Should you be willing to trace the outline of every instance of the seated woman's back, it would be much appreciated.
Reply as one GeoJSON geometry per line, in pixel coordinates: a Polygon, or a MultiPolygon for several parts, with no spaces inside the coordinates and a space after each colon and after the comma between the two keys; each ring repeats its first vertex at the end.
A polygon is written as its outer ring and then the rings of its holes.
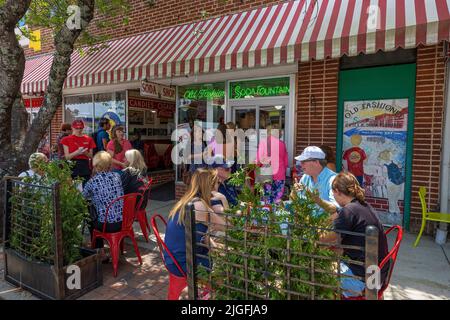
{"type": "MultiPolygon", "coordinates": [[[[83,197],[90,199],[96,210],[97,214],[97,220],[102,223],[105,222],[106,211],[111,202],[115,199],[124,195],[121,178],[118,173],[112,172],[99,172],[88,181],[83,191],[83,197]]],[[[122,221],[123,201],[117,201],[110,207],[107,219],[108,224],[122,221]]]]}
{"type": "Polygon", "coordinates": [[[128,167],[122,170],[122,174],[121,176],[123,188],[125,194],[134,193],[141,193],[143,188],[148,181],[146,173],[147,171],[147,167],[141,153],[137,149],[132,149],[125,152],[125,158],[128,163],[128,167]]]}
{"type": "MultiPolygon", "coordinates": [[[[213,190],[217,185],[218,179],[216,170],[202,169],[198,169],[194,174],[190,185],[185,195],[177,203],[169,214],[166,230],[165,242],[168,248],[185,273],[186,271],[186,254],[185,231],[186,204],[190,202],[194,204],[196,223],[195,227],[196,235],[196,243],[205,243],[205,233],[210,229],[215,229],[220,230],[225,224],[224,220],[214,211],[223,211],[221,201],[217,199],[213,199],[213,190]]],[[[176,265],[167,252],[163,252],[166,265],[170,272],[178,276],[182,276],[176,265]]],[[[209,268],[209,259],[197,256],[197,263],[209,268]]],[[[208,249],[202,246],[197,246],[196,253],[202,255],[208,255],[208,249]]]]}
{"type": "Polygon", "coordinates": [[[138,193],[142,192],[143,189],[148,180],[146,176],[142,175],[140,171],[136,169],[129,167],[124,169],[123,168],[121,178],[124,194],[134,193],[138,193]]]}

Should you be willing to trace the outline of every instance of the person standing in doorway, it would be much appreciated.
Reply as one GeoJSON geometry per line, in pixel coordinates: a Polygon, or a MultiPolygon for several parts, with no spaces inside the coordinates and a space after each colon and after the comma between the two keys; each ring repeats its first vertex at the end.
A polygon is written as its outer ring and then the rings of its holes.
{"type": "Polygon", "coordinates": [[[113,128],[112,135],[112,140],[108,142],[107,149],[108,153],[112,156],[113,160],[112,159],[113,164],[112,167],[114,171],[121,173],[123,169],[127,167],[128,163],[125,157],[125,152],[132,149],[131,143],[125,138],[125,134],[123,126],[117,126],[113,128]]]}
{"type": "Polygon", "coordinates": [[[83,181],[83,187],[91,175],[90,163],[89,162],[93,155],[93,150],[96,146],[94,140],[87,135],[83,134],[84,124],[83,120],[76,120],[72,122],[72,134],[66,137],[61,140],[64,150],[64,155],[66,160],[71,160],[75,162],[75,164],[72,170],[72,178],[81,178],[83,181]]]}
{"type": "Polygon", "coordinates": [[[280,130],[274,129],[269,125],[267,128],[267,139],[262,139],[258,147],[257,154],[257,162],[262,164],[261,172],[265,169],[270,168],[270,174],[269,181],[264,182],[264,200],[266,204],[279,203],[282,199],[284,192],[284,188],[286,177],[286,169],[288,166],[288,155],[286,147],[284,143],[280,138],[280,130]]]}

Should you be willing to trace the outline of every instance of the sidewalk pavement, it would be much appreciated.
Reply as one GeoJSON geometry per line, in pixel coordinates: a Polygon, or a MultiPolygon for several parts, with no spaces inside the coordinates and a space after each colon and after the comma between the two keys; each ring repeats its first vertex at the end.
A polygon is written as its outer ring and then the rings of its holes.
{"type": "MultiPolygon", "coordinates": [[[[417,248],[411,247],[417,235],[405,233],[400,249],[397,261],[389,287],[385,293],[385,300],[414,300],[418,299],[445,300],[450,300],[450,242],[443,246],[437,245],[431,237],[423,236],[417,248]]],[[[120,259],[117,277],[113,277],[111,263],[103,265],[104,285],[80,297],[80,300],[166,300],[168,284],[168,274],[160,258],[155,237],[151,233],[149,243],[144,241],[139,225],[135,223],[135,228],[144,265],[140,266],[130,242],[125,245],[125,254],[120,259]]],[[[4,273],[3,256],[0,248],[0,299],[25,300],[33,300],[38,299],[29,293],[13,286],[4,281],[3,277],[4,273]]],[[[166,217],[174,202],[164,202],[152,201],[149,210],[149,217],[156,212],[166,217]]],[[[394,237],[389,237],[391,247],[394,237]]],[[[163,234],[165,230],[160,230],[163,234]]],[[[186,298],[185,293],[182,297],[186,298]]]]}
{"type": "MultiPolygon", "coordinates": [[[[433,238],[428,236],[423,236],[415,249],[413,245],[417,235],[415,234],[404,233],[403,239],[400,247],[397,260],[390,283],[389,288],[385,291],[384,298],[387,300],[450,300],[450,241],[442,246],[435,243],[433,238]]],[[[395,234],[388,240],[391,249],[395,234]]]]}

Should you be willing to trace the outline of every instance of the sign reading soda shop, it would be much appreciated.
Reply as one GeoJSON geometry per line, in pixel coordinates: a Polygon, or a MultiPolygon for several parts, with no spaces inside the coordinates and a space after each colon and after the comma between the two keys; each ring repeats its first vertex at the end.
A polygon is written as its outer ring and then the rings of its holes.
{"type": "Polygon", "coordinates": [[[175,112],[175,105],[174,103],[155,100],[145,99],[141,99],[133,97],[128,97],[128,103],[130,108],[142,109],[151,110],[157,110],[157,117],[169,118],[173,117],[175,112]]]}
{"type": "Polygon", "coordinates": [[[176,100],[175,93],[176,93],[174,88],[169,87],[154,83],[143,80],[141,83],[140,94],[142,96],[150,97],[154,98],[167,100],[174,101],[176,100]]]}

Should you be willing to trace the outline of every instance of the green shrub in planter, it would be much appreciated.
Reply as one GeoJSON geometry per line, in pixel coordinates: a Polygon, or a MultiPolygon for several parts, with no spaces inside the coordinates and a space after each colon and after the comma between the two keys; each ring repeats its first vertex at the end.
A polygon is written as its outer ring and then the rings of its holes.
{"type": "MultiPolygon", "coordinates": [[[[52,193],[45,188],[33,187],[21,187],[11,198],[13,211],[11,231],[11,248],[27,253],[27,258],[52,264],[55,252],[53,208],[52,193]],[[27,224],[38,230],[37,234],[27,234],[27,224]]],[[[59,194],[61,215],[64,259],[64,265],[68,265],[81,258],[80,249],[83,239],[81,227],[84,219],[88,217],[87,204],[76,186],[80,181],[71,179],[71,166],[65,161],[54,161],[47,163],[42,163],[38,166],[45,173],[41,176],[24,177],[23,182],[37,185],[48,186],[58,182],[60,186],[59,194]]]]}
{"type": "Polygon", "coordinates": [[[261,184],[256,184],[253,191],[246,184],[248,168],[244,168],[232,175],[231,184],[242,187],[242,191],[238,197],[240,203],[229,210],[231,227],[226,231],[227,239],[222,242],[223,248],[211,250],[211,259],[214,264],[210,275],[202,267],[198,268],[199,282],[211,281],[215,299],[306,299],[310,298],[319,299],[333,299],[337,297],[338,278],[330,273],[336,272],[338,258],[333,251],[317,245],[321,232],[321,228],[330,228],[329,216],[325,215],[316,217],[313,215],[315,204],[310,197],[303,198],[295,197],[292,201],[292,213],[285,209],[283,204],[272,206],[272,210],[264,210],[259,207],[263,190],[261,184]],[[324,286],[315,286],[306,282],[313,282],[324,286]],[[312,256],[316,257],[313,262],[312,256]]]}

